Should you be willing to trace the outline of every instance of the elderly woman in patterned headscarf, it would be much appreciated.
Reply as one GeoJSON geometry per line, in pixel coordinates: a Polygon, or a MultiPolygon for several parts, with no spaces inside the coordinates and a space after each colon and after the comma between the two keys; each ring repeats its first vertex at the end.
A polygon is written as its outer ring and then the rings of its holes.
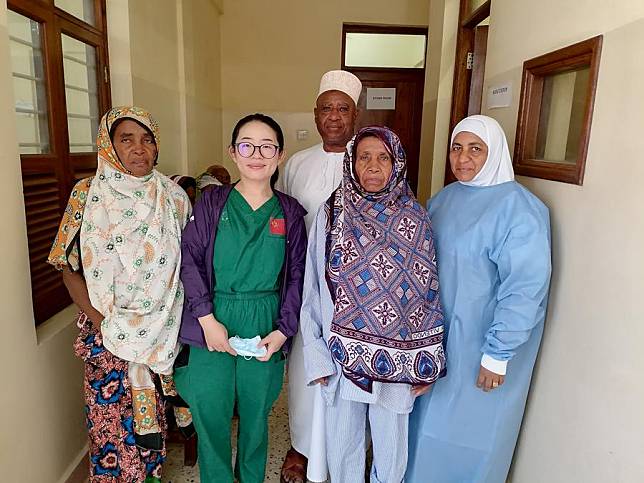
{"type": "MultiPolygon", "coordinates": [[[[183,302],[183,289],[179,277],[181,232],[191,212],[190,202],[182,188],[154,169],[158,155],[159,141],[159,126],[146,110],[134,107],[120,107],[109,110],[100,122],[98,136],[98,161],[96,175],[78,182],[73,189],[48,261],[63,272],[63,279],[73,300],[81,310],[77,322],[80,329],[74,352],[86,362],[84,384],[90,447],[90,481],[157,481],[165,454],[164,438],[165,422],[162,403],[152,378],[161,375],[164,392],[174,395],[170,377],[174,360],[178,351],[177,340],[183,302]]],[[[179,425],[186,426],[190,422],[182,418],[179,425]]]]}
{"type": "Polygon", "coordinates": [[[445,373],[445,362],[443,347],[443,316],[438,295],[438,281],[431,227],[425,211],[415,198],[407,182],[405,153],[396,134],[387,128],[370,127],[361,129],[347,145],[342,183],[318,213],[310,234],[305,277],[305,288],[301,319],[306,370],[309,384],[320,383],[326,404],[326,448],[331,480],[349,483],[364,481],[366,420],[370,423],[374,457],[370,481],[401,483],[406,467],[408,419],[415,397],[426,392],[434,381],[445,373]]]}

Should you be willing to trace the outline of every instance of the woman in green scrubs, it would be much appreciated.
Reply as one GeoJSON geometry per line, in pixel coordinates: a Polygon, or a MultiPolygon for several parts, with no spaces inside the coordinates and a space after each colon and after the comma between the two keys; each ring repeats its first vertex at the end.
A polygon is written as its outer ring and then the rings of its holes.
{"type": "Polygon", "coordinates": [[[182,246],[182,274],[187,302],[182,321],[181,340],[190,345],[179,355],[175,370],[177,390],[190,405],[199,439],[199,462],[202,482],[232,482],[234,477],[243,483],[264,481],[268,441],[267,417],[281,390],[285,360],[283,347],[296,331],[301,298],[306,236],[303,220],[305,210],[293,199],[272,189],[271,180],[283,158],[283,135],[277,123],[267,116],[255,114],[242,119],[235,128],[229,152],[240,173],[240,181],[233,186],[219,186],[205,194],[195,207],[194,216],[185,231],[182,246]],[[254,357],[237,355],[228,338],[252,339],[258,335],[262,340],[250,348],[266,350],[266,355],[254,357]],[[235,402],[239,412],[238,449],[234,473],[231,464],[231,420],[235,402]]]}

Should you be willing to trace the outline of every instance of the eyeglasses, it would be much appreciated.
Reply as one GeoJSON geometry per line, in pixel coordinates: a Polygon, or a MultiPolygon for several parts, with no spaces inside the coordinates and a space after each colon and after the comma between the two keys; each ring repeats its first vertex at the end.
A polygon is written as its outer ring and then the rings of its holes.
{"type": "Polygon", "coordinates": [[[275,145],[271,144],[263,144],[258,146],[248,142],[242,142],[240,143],[236,143],[235,146],[238,152],[241,156],[245,158],[249,158],[253,156],[258,148],[260,153],[263,158],[268,159],[274,158],[278,151],[279,147],[275,145]]]}

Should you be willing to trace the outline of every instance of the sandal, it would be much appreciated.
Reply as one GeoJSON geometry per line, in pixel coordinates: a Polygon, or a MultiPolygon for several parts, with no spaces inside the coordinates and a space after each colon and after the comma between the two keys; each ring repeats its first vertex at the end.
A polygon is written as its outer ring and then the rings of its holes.
{"type": "Polygon", "coordinates": [[[308,459],[291,447],[286,454],[284,462],[281,469],[280,480],[281,483],[306,483],[306,474],[308,459]],[[289,480],[285,478],[289,476],[289,480]]]}

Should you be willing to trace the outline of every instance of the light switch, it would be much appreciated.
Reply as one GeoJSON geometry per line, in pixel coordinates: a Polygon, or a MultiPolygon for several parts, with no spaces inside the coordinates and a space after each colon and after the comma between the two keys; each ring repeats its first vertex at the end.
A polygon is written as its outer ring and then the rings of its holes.
{"type": "Polygon", "coordinates": [[[303,141],[307,139],[309,134],[308,130],[301,129],[296,131],[296,137],[298,141],[303,141]]]}

